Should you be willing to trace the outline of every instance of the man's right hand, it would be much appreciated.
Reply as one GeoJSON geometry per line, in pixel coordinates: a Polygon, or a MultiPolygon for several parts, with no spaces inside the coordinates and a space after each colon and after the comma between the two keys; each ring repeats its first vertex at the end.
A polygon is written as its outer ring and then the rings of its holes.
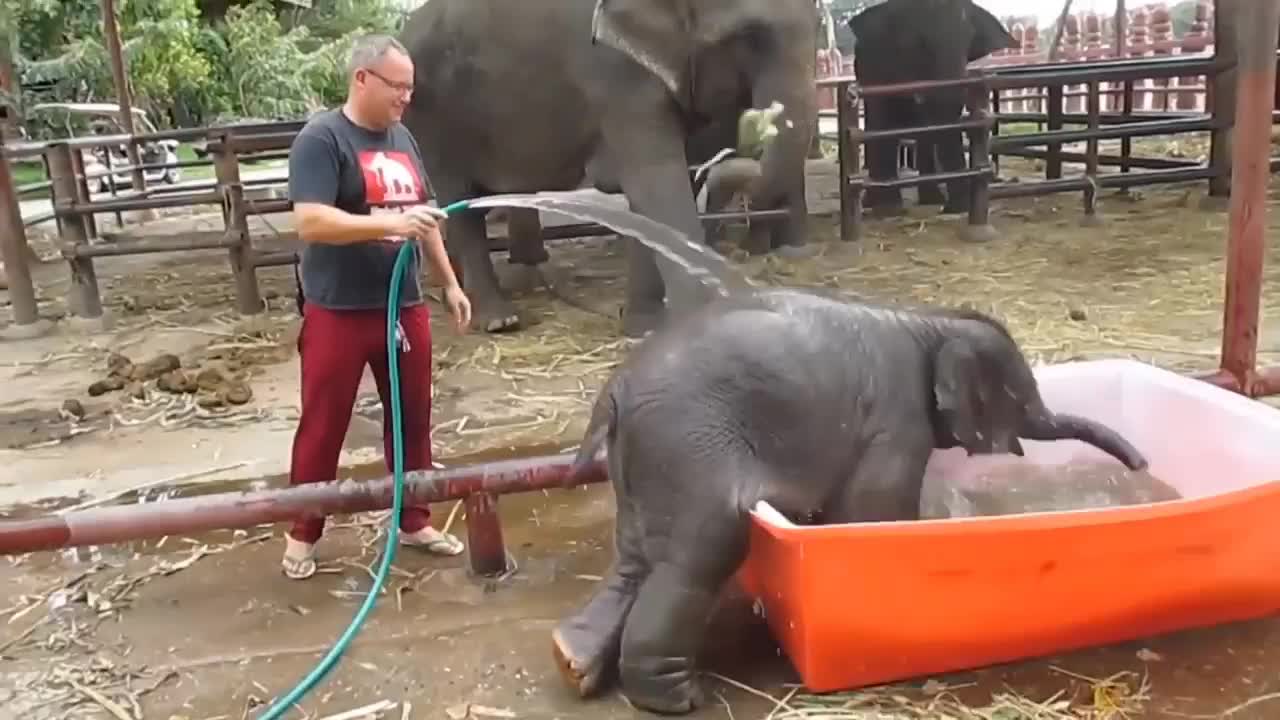
{"type": "Polygon", "coordinates": [[[388,235],[419,239],[423,238],[438,227],[437,218],[427,208],[415,207],[407,210],[403,213],[387,215],[391,220],[388,235]]]}

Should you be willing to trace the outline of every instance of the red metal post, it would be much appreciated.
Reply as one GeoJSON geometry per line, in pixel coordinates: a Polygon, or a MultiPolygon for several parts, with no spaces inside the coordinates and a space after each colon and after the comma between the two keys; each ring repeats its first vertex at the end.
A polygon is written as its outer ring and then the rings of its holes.
{"type": "Polygon", "coordinates": [[[468,496],[465,502],[468,543],[468,551],[471,569],[474,574],[488,577],[500,575],[508,569],[505,546],[500,518],[498,514],[498,498],[494,493],[478,492],[468,496]]]}
{"type": "MultiPolygon", "coordinates": [[[[212,494],[149,503],[92,508],[22,520],[0,522],[0,556],[69,547],[106,544],[223,529],[252,527],[261,524],[291,520],[306,511],[327,514],[352,513],[391,508],[394,489],[392,477],[366,482],[353,480],[308,484],[263,491],[212,494]]],[[[479,492],[489,496],[602,482],[607,478],[603,463],[592,463],[575,479],[568,478],[573,456],[568,454],[496,462],[436,471],[405,472],[404,503],[423,504],[463,499],[479,492]]],[[[499,553],[505,568],[505,551],[499,553]]]]}
{"type": "Polygon", "coordinates": [[[1276,71],[1277,29],[1280,25],[1280,0],[1253,0],[1246,2],[1221,4],[1234,6],[1239,53],[1236,77],[1236,108],[1232,148],[1232,161],[1222,355],[1222,368],[1236,379],[1243,394],[1253,396],[1265,243],[1267,204],[1267,187],[1270,176],[1270,142],[1276,71]]]}

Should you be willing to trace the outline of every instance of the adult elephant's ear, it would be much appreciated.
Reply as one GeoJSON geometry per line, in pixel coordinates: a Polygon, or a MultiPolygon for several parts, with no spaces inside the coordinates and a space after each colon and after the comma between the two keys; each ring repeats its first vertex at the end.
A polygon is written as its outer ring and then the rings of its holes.
{"type": "Polygon", "coordinates": [[[971,345],[963,339],[953,338],[944,342],[935,355],[933,368],[935,401],[939,420],[935,432],[942,446],[957,444],[972,452],[982,452],[984,448],[989,448],[992,438],[982,436],[983,419],[986,403],[986,386],[982,379],[978,359],[971,345]]]}
{"type": "Polygon", "coordinates": [[[968,62],[973,62],[1001,49],[1013,49],[1019,47],[1019,43],[995,16],[976,3],[969,0],[961,0],[968,6],[965,10],[970,24],[974,31],[967,56],[968,62]]]}
{"type": "Polygon", "coordinates": [[[693,40],[687,6],[688,0],[596,0],[592,22],[592,43],[599,42],[616,48],[656,75],[672,93],[678,96],[683,95],[682,82],[691,57],[693,40]]]}
{"type": "Polygon", "coordinates": [[[886,38],[892,37],[894,14],[894,6],[886,2],[863,9],[850,17],[847,22],[849,29],[853,32],[856,42],[860,44],[882,36],[886,38]]]}

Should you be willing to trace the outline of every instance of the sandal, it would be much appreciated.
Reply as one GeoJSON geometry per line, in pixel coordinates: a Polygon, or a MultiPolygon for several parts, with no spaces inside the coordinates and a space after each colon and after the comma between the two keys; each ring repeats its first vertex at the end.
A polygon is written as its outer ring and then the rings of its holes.
{"type": "Polygon", "coordinates": [[[400,543],[405,546],[421,548],[431,553],[446,556],[455,556],[461,554],[465,548],[462,542],[454,535],[437,530],[430,525],[414,533],[400,533],[400,543]]]}
{"type": "Polygon", "coordinates": [[[315,574],[317,567],[314,557],[315,553],[315,545],[298,541],[286,535],[286,548],[281,562],[283,571],[286,577],[295,580],[301,580],[309,578],[315,574]]]}

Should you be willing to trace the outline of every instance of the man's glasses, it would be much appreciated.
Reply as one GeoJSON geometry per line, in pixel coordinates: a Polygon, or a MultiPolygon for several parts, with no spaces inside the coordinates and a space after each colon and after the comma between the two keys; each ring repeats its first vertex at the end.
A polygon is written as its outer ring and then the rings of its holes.
{"type": "Polygon", "coordinates": [[[412,83],[404,83],[393,81],[373,70],[368,68],[363,68],[364,72],[368,73],[377,78],[389,87],[400,92],[412,92],[414,88],[412,83]]]}

